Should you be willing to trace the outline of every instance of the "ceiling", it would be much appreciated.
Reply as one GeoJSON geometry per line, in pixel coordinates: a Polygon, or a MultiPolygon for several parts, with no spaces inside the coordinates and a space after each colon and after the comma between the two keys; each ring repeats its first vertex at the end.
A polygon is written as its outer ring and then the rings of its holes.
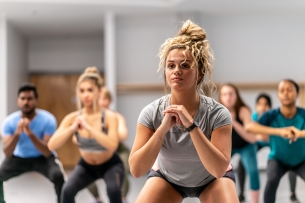
{"type": "Polygon", "coordinates": [[[258,0],[254,1],[236,0],[227,1],[217,0],[0,0],[0,14],[21,33],[26,37],[74,35],[78,32],[78,35],[99,35],[103,33],[103,20],[106,12],[112,12],[118,15],[141,14],[148,14],[172,12],[195,12],[210,16],[249,15],[301,15],[305,18],[305,0],[286,1],[282,0],[258,0]]]}

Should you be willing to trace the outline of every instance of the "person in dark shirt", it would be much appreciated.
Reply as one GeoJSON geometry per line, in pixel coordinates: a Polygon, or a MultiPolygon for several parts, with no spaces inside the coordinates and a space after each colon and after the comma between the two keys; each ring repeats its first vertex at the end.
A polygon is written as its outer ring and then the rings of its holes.
{"type": "Polygon", "coordinates": [[[239,153],[243,164],[248,175],[250,180],[251,198],[252,203],[259,203],[259,187],[260,189],[259,173],[257,165],[256,152],[256,147],[255,143],[256,139],[254,134],[245,131],[245,126],[251,122],[251,114],[250,110],[246,105],[241,98],[238,90],[236,86],[232,84],[226,84],[221,86],[219,90],[219,102],[225,106],[230,111],[233,122],[232,139],[232,156],[237,153],[239,153]]]}

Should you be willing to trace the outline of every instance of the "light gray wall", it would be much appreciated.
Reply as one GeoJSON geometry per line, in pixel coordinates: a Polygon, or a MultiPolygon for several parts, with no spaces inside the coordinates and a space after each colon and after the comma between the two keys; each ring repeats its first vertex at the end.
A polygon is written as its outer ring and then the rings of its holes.
{"type": "Polygon", "coordinates": [[[173,14],[165,15],[145,15],[123,16],[117,16],[117,29],[116,27],[117,38],[116,48],[117,52],[117,79],[118,83],[162,83],[163,79],[158,77],[162,74],[157,73],[159,61],[157,55],[161,44],[168,38],[173,36],[177,31],[176,27],[177,23],[176,16],[173,14]]]}
{"type": "Polygon", "coordinates": [[[58,73],[79,73],[83,72],[86,67],[91,66],[97,66],[99,70],[103,70],[104,59],[103,48],[103,37],[54,37],[52,38],[37,38],[29,39],[28,52],[28,65],[30,73],[31,72],[58,73]]]}
{"type": "MultiPolygon", "coordinates": [[[[177,30],[177,17],[175,14],[150,15],[118,16],[116,21],[117,25],[116,29],[117,37],[116,49],[117,55],[117,83],[150,84],[163,84],[163,79],[161,76],[161,72],[157,72],[159,63],[159,60],[157,56],[161,44],[169,37],[173,37],[177,30]]],[[[164,95],[162,91],[158,92],[144,92],[118,96],[117,106],[118,111],[124,115],[126,119],[129,132],[129,136],[126,142],[128,146],[132,146],[135,137],[137,121],[139,114],[144,107],[156,99],[164,95]]]]}
{"type": "Polygon", "coordinates": [[[1,16],[0,17],[0,94],[2,98],[1,100],[0,98],[0,123],[2,124],[3,121],[7,114],[7,88],[7,82],[6,84],[7,78],[7,23],[5,18],[1,16]]]}
{"type": "Polygon", "coordinates": [[[16,104],[17,92],[18,89],[21,84],[28,81],[29,77],[28,78],[27,59],[26,40],[15,30],[16,29],[9,24],[8,23],[7,32],[7,79],[8,77],[7,84],[7,113],[10,114],[18,109],[16,104]]]}
{"type": "Polygon", "coordinates": [[[256,16],[210,17],[202,16],[202,24],[208,33],[208,37],[211,42],[212,47],[215,53],[216,61],[215,65],[214,80],[218,82],[277,82],[282,79],[287,77],[292,78],[297,81],[304,81],[305,43],[305,16],[295,16],[291,15],[281,16],[256,16]]]}
{"type": "MultiPolygon", "coordinates": [[[[291,78],[300,82],[304,82],[305,46],[305,17],[297,16],[235,16],[229,17],[225,16],[209,17],[201,15],[201,24],[206,30],[213,50],[216,58],[213,78],[215,82],[220,83],[230,82],[234,83],[263,82],[277,82],[284,78],[291,78]]],[[[254,112],[255,109],[255,98],[262,90],[258,89],[254,90],[241,91],[241,96],[254,112]]],[[[258,164],[261,169],[266,168],[267,160],[269,149],[267,147],[258,153],[258,164]]],[[[276,90],[263,91],[271,95],[273,103],[273,107],[278,107],[280,104],[277,98],[276,90]]],[[[238,155],[233,157],[232,161],[235,165],[238,159],[238,155]]]]}

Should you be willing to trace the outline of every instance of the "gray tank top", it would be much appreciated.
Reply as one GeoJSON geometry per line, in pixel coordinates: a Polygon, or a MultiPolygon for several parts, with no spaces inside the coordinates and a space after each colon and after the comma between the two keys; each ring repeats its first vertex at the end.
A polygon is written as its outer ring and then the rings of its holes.
{"type": "MultiPolygon", "coordinates": [[[[81,150],[84,151],[94,153],[98,153],[100,152],[108,150],[102,146],[93,138],[87,138],[83,137],[76,131],[75,133],[77,140],[78,145],[81,150]]],[[[102,116],[101,120],[102,130],[103,133],[107,134],[107,131],[105,125],[105,111],[103,108],[102,112],[102,116]]],[[[80,113],[81,115],[81,112],[80,113]]]]}
{"type": "MultiPolygon", "coordinates": [[[[190,136],[188,132],[176,126],[175,126],[167,132],[162,146],[157,159],[158,166],[162,174],[171,182],[184,187],[198,187],[206,184],[215,178],[206,170],[199,157],[190,136]]],[[[199,127],[210,141],[212,132],[215,129],[232,123],[231,117],[229,111],[222,105],[217,102],[213,99],[202,95],[200,95],[200,102],[199,109],[194,118],[199,125],[199,127]]],[[[153,102],[145,107],[140,114],[137,122],[155,131],[160,126],[164,116],[162,112],[170,105],[170,99],[171,95],[167,95],[153,102]]]]}

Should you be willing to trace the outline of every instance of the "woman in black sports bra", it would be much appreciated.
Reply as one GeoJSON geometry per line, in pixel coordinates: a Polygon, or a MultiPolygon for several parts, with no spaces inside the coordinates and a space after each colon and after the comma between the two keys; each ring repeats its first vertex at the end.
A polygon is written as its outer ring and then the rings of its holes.
{"type": "Polygon", "coordinates": [[[80,110],[70,113],[64,118],[59,127],[50,140],[48,146],[50,150],[56,150],[65,144],[65,142],[73,137],[78,143],[81,159],[74,169],[68,180],[64,185],[62,190],[61,199],[61,203],[74,203],[76,194],[93,182],[98,179],[102,178],[106,181],[108,197],[111,203],[121,203],[121,194],[120,190],[124,174],[122,162],[119,157],[115,152],[119,144],[118,133],[118,122],[115,113],[99,106],[98,101],[103,83],[96,67],[88,67],[78,80],[76,92],[78,97],[78,105],[80,110]]]}

